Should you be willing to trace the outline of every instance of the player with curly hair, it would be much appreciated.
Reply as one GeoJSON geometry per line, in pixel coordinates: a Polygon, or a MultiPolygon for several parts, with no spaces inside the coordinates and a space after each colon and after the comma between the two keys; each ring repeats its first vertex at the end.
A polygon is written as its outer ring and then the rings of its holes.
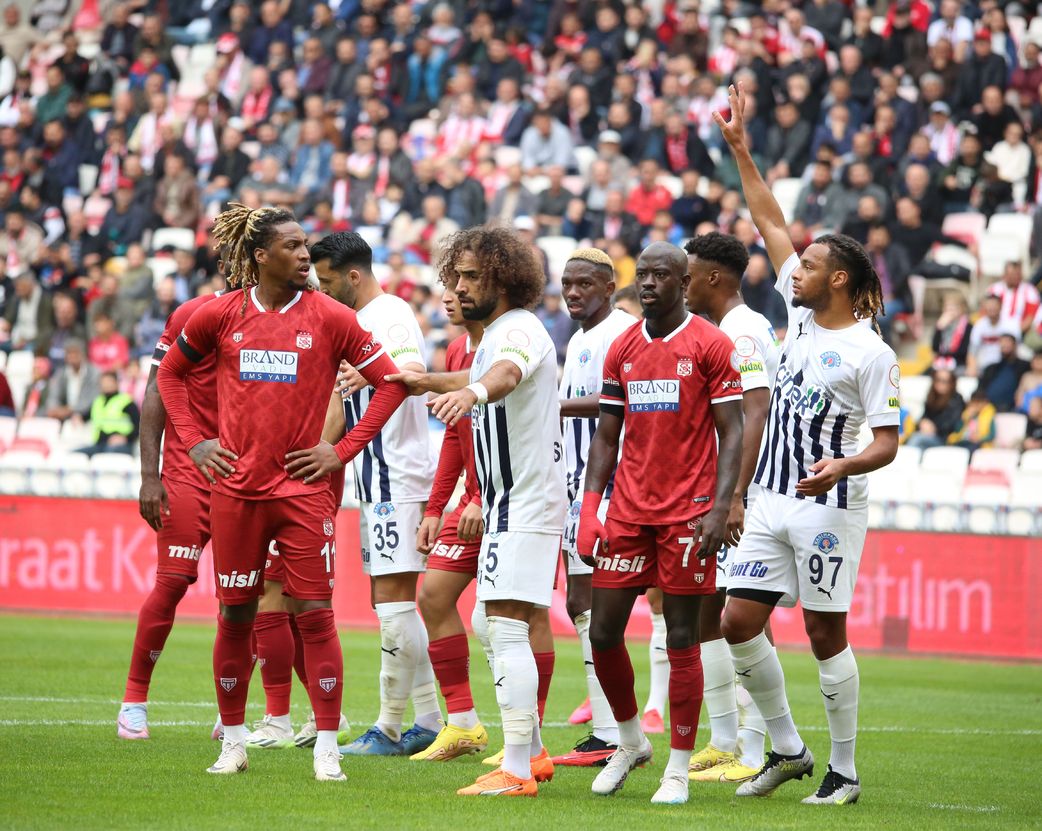
{"type": "Polygon", "coordinates": [[[816,663],[831,737],[829,768],[818,789],[803,803],[844,805],[857,802],[861,789],[854,762],[859,688],[858,666],[846,638],[846,623],[867,528],[867,474],[892,462],[898,446],[900,372],[894,353],[868,323],[884,311],[879,278],[861,244],[843,235],[821,236],[800,255],[794,250],[782,211],[756,167],[744,138],[744,91],[730,87],[730,121],[713,114],[738,165],[747,204],[777,274],[776,288],[790,304],[788,327],[754,480],[760,487],[728,573],[728,599],[721,628],[744,685],[765,719],[773,748],[761,770],[737,789],[738,796],[767,796],[786,781],[813,774],[814,759],[794,725],[785,692],[783,670],[763,630],[774,606],[800,603],[816,663]],[[858,435],[866,423],[873,440],[859,451],[858,435]]]}
{"type": "Polygon", "coordinates": [[[328,477],[364,448],[406,397],[405,387],[385,380],[397,367],[350,310],[308,286],[311,261],[304,232],[289,212],[234,204],[216,220],[216,242],[229,246],[228,280],[241,288],[201,306],[191,317],[158,369],[157,382],[167,413],[191,459],[211,484],[211,528],[214,564],[220,608],[213,662],[217,699],[225,730],[222,751],[209,773],[232,774],[247,770],[245,709],[251,670],[251,642],[269,541],[276,540],[285,572],[285,591],[303,643],[304,662],[315,719],[314,773],[317,780],[343,781],[337,742],[343,687],[343,657],[331,606],[335,570],[334,503],[328,477]],[[367,411],[356,427],[334,446],[320,439],[340,360],[348,360],[377,389],[367,411]],[[211,354],[216,355],[217,395],[217,437],[190,410],[186,378],[211,354]]]}
{"type": "Polygon", "coordinates": [[[479,562],[478,598],[485,606],[497,697],[501,711],[505,744],[502,766],[457,793],[463,795],[536,796],[538,779],[548,778],[553,768],[542,746],[538,720],[538,671],[529,636],[533,609],[550,607],[566,504],[564,458],[559,419],[555,346],[537,317],[529,309],[543,293],[544,275],[529,247],[509,229],[478,226],[450,237],[441,264],[442,281],[450,283],[454,271],[455,291],[464,319],[482,322],[483,337],[469,372],[432,374],[402,373],[389,378],[405,382],[413,393],[437,392],[430,406],[434,415],[451,427],[470,413],[484,529],[479,562]]]}

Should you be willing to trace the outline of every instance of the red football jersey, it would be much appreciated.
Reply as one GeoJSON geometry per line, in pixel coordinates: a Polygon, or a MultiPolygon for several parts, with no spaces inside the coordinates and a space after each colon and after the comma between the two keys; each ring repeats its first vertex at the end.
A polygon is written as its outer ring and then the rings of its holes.
{"type": "MultiPolygon", "coordinates": [[[[216,354],[212,353],[203,358],[186,379],[192,416],[207,439],[218,436],[217,384],[216,377],[216,354]]],[[[209,483],[192,461],[170,418],[167,413],[164,432],[162,464],[162,478],[209,489],[209,483]]],[[[156,367],[176,341],[182,330],[196,309],[221,295],[210,294],[194,298],[177,307],[167,320],[166,326],[155,347],[152,362],[156,367]]]]}
{"type": "MultiPolygon", "coordinates": [[[[480,493],[477,478],[471,429],[471,419],[469,411],[454,426],[446,428],[433,485],[424,516],[440,516],[454,491],[461,469],[465,475],[465,493],[461,496],[459,505],[464,506],[473,501],[480,502],[480,493]]],[[[446,350],[446,370],[450,372],[469,370],[474,360],[474,354],[469,347],[469,334],[464,334],[450,343],[446,350]]]]}
{"type": "MultiPolygon", "coordinates": [[[[236,473],[226,479],[220,477],[212,490],[241,498],[266,499],[312,493],[330,488],[326,478],[306,485],[302,479],[290,479],[284,468],[286,452],[314,447],[319,441],[340,360],[346,360],[363,374],[383,352],[381,345],[357,323],[355,312],[317,291],[301,292],[283,308],[273,312],[265,310],[251,288],[243,311],[243,291],[235,291],[200,307],[189,319],[177,343],[187,359],[197,362],[212,352],[216,354],[219,436],[222,446],[237,454],[236,473]]],[[[181,436],[187,445],[192,437],[181,436]]],[[[380,379],[366,377],[374,384],[380,379]]]]}
{"type": "Polygon", "coordinates": [[[684,323],[664,338],[651,338],[645,322],[624,332],[612,343],[605,360],[600,409],[624,418],[625,439],[615,477],[608,516],[624,523],[658,526],[688,521],[709,511],[716,489],[717,437],[711,405],[742,398],[741,380],[731,338],[707,321],[689,314],[684,323]]]}

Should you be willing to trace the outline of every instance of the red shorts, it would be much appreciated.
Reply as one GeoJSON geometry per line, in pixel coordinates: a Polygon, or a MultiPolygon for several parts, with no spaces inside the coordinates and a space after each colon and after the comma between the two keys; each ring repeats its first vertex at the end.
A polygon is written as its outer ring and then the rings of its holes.
{"type": "Polygon", "coordinates": [[[218,600],[230,605],[243,604],[263,593],[264,570],[271,540],[276,542],[284,572],[284,593],[293,598],[304,600],[328,600],[332,596],[335,572],[335,525],[329,491],[284,499],[245,500],[214,492],[211,498],[211,522],[215,579],[218,600]]]}
{"type": "Polygon", "coordinates": [[[268,547],[264,573],[264,580],[281,583],[285,583],[285,570],[282,558],[280,554],[276,540],[271,540],[268,547]]]}
{"type": "Polygon", "coordinates": [[[197,577],[198,560],[210,537],[210,492],[208,488],[197,487],[190,484],[174,481],[162,480],[168,496],[170,515],[163,517],[163,526],[157,533],[158,573],[185,576],[193,583],[197,577]]]}
{"type": "Polygon", "coordinates": [[[446,518],[445,523],[427,559],[427,570],[438,570],[477,575],[481,548],[481,538],[465,543],[458,539],[457,530],[462,509],[458,508],[446,518]]]}
{"type": "Polygon", "coordinates": [[[691,552],[697,542],[698,533],[689,526],[693,523],[681,523],[665,526],[635,525],[614,520],[610,516],[605,523],[608,553],[598,553],[593,578],[594,588],[645,588],[657,586],[669,595],[712,595],[716,589],[716,563],[715,552],[704,559],[691,552]]]}

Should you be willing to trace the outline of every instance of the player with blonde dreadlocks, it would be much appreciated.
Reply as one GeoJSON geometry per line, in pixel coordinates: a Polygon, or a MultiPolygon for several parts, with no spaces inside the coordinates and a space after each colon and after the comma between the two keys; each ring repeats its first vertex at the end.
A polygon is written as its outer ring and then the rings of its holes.
{"type": "MultiPolygon", "coordinates": [[[[619,734],[611,709],[595,673],[590,638],[593,568],[579,559],[575,543],[590,443],[597,428],[603,364],[609,347],[620,334],[637,323],[637,319],[624,311],[613,309],[612,298],[615,288],[615,275],[611,257],[597,248],[579,248],[567,260],[562,277],[562,294],[569,316],[582,324],[569,341],[559,391],[561,401],[569,508],[565,521],[562,550],[567,572],[567,610],[579,636],[585,664],[588,698],[572,716],[574,723],[591,722],[591,733],[576,744],[572,751],[554,759],[555,765],[600,766],[617,749],[619,734]]],[[[602,520],[606,513],[610,500],[604,499],[601,504],[602,520]]]]}
{"type": "MultiPolygon", "coordinates": [[[[894,353],[864,321],[884,311],[879,278],[863,248],[846,235],[820,237],[799,256],[794,249],[782,211],[756,167],[745,140],[743,89],[730,87],[730,121],[713,114],[737,162],[746,202],[777,274],[776,288],[790,304],[788,327],[754,480],[761,488],[746,520],[728,576],[728,598],[721,627],[742,682],[765,720],[772,747],[761,770],[737,789],[737,796],[767,796],[786,781],[813,774],[814,760],[794,725],[786,697],[782,667],[763,630],[774,606],[801,603],[832,739],[829,767],[818,789],[804,804],[854,804],[862,791],[854,763],[859,687],[858,667],[846,637],[846,623],[867,528],[867,474],[892,462],[898,447],[900,373],[894,353]],[[859,451],[858,435],[867,423],[873,440],[859,451]]],[[[742,350],[736,342],[736,359],[742,360],[742,350]]]]}
{"type": "Polygon", "coordinates": [[[320,292],[306,291],[312,264],[305,233],[291,213],[273,208],[250,209],[237,203],[218,217],[215,238],[228,248],[228,280],[243,289],[212,300],[193,313],[159,367],[157,381],[169,417],[193,463],[211,484],[210,526],[220,611],[213,660],[215,686],[224,732],[222,752],[208,773],[233,775],[247,770],[245,709],[251,672],[251,642],[270,541],[276,541],[285,573],[284,588],[303,646],[304,667],[315,720],[314,775],[319,781],[344,781],[337,741],[343,693],[343,656],[331,606],[335,574],[335,503],[328,479],[373,439],[407,395],[404,385],[385,380],[398,368],[368,331],[359,326],[355,313],[320,292]],[[321,438],[329,402],[341,360],[349,362],[375,390],[363,419],[334,446],[321,438]],[[217,383],[217,435],[191,410],[186,379],[210,355],[215,356],[217,383]]]}

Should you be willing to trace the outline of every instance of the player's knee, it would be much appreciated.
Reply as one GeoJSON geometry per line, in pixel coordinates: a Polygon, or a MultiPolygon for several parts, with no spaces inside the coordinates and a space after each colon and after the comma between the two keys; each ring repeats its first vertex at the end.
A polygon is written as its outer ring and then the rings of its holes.
{"type": "Polygon", "coordinates": [[[690,626],[677,626],[670,628],[667,623],[666,645],[669,650],[678,650],[687,649],[697,644],[698,640],[697,630],[690,626]]]}
{"type": "Polygon", "coordinates": [[[220,613],[222,618],[229,623],[250,623],[255,619],[258,608],[258,603],[257,598],[242,604],[230,605],[220,603],[220,613]]]}
{"type": "Polygon", "coordinates": [[[577,617],[585,612],[589,611],[589,605],[569,595],[569,596],[566,602],[566,610],[570,619],[574,621],[577,617]]]}
{"type": "Polygon", "coordinates": [[[742,643],[752,638],[756,633],[746,636],[750,629],[747,621],[743,620],[737,609],[730,605],[725,608],[719,627],[720,632],[726,641],[731,644],[742,643]]]}
{"type": "Polygon", "coordinates": [[[595,616],[591,622],[590,638],[591,645],[594,650],[602,651],[611,649],[622,643],[624,636],[624,628],[620,628],[613,622],[606,620],[598,620],[595,616]]]}
{"type": "Polygon", "coordinates": [[[435,593],[428,591],[425,583],[420,590],[417,602],[419,610],[425,621],[429,624],[440,620],[444,618],[446,611],[446,601],[435,593]]]}
{"type": "Polygon", "coordinates": [[[820,659],[825,659],[841,652],[846,646],[846,636],[845,617],[838,614],[818,614],[805,611],[804,617],[805,629],[814,655],[820,659]]]}

